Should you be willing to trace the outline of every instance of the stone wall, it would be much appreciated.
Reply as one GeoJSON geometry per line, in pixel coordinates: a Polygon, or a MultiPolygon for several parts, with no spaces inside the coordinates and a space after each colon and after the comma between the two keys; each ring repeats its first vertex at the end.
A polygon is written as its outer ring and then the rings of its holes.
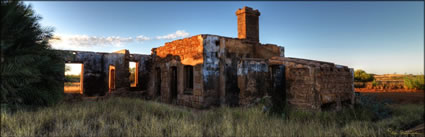
{"type": "Polygon", "coordinates": [[[257,43],[246,40],[234,38],[220,37],[220,50],[219,54],[220,64],[219,62],[220,68],[220,87],[221,87],[219,91],[220,95],[220,104],[224,105],[235,106],[239,106],[240,100],[240,89],[238,85],[238,66],[241,59],[246,58],[254,58],[255,54],[254,47],[257,43]]]}
{"type": "Polygon", "coordinates": [[[268,59],[272,57],[277,56],[284,57],[284,47],[279,46],[272,44],[262,44],[259,46],[255,46],[254,49],[254,57],[257,58],[268,59]]]}
{"type": "Polygon", "coordinates": [[[268,64],[265,59],[259,59],[247,58],[241,60],[238,65],[238,69],[237,73],[238,79],[237,79],[239,90],[240,88],[239,99],[239,104],[242,105],[246,105],[251,103],[255,100],[264,96],[267,95],[268,92],[272,90],[268,64]]]}
{"type": "MultiPolygon", "coordinates": [[[[129,54],[128,50],[121,50],[125,52],[120,51],[112,53],[104,53],[103,56],[103,66],[105,71],[103,71],[103,75],[107,77],[104,78],[104,83],[109,83],[109,66],[111,65],[115,66],[115,89],[118,90],[128,90],[130,86],[129,75],[130,77],[129,66],[129,54]]],[[[111,93],[113,92],[112,90],[111,93]]]]}
{"type": "MultiPolygon", "coordinates": [[[[116,76],[115,82],[117,91],[121,89],[126,90],[130,87],[129,76],[130,76],[129,69],[129,65],[130,55],[127,50],[118,51],[114,53],[90,52],[84,51],[80,51],[62,50],[64,58],[64,62],[69,63],[83,63],[83,94],[89,96],[102,96],[108,93],[109,89],[108,85],[109,83],[109,66],[111,65],[115,66],[116,76]]],[[[139,64],[139,74],[147,73],[143,70],[147,67],[146,60],[150,60],[148,55],[135,55],[135,58],[130,60],[141,62],[139,64]]],[[[146,83],[146,80],[144,81],[138,83],[146,83]]],[[[139,75],[139,80],[142,75],[139,75]]]]}
{"type": "Polygon", "coordinates": [[[151,76],[152,64],[152,60],[150,55],[136,54],[130,54],[130,58],[129,61],[133,61],[138,63],[138,83],[135,88],[131,89],[133,90],[137,90],[138,91],[143,90],[147,90],[149,85],[151,81],[151,76]]]}
{"type": "Polygon", "coordinates": [[[170,42],[164,44],[166,45],[154,49],[155,51],[156,56],[160,58],[164,58],[169,55],[174,56],[178,56],[180,60],[179,60],[182,64],[186,65],[190,65],[194,66],[198,64],[202,64],[203,62],[203,53],[202,36],[200,35],[196,35],[198,36],[193,36],[188,38],[177,40],[170,42]]]}
{"type": "MultiPolygon", "coordinates": [[[[220,87],[219,91],[220,97],[220,104],[224,104],[234,106],[248,104],[249,100],[259,97],[260,93],[254,97],[248,97],[249,95],[245,93],[246,85],[241,84],[250,81],[253,83],[253,81],[269,79],[270,76],[266,75],[267,69],[263,74],[257,73],[237,73],[241,70],[251,71],[256,66],[249,66],[247,60],[255,61],[253,60],[265,60],[275,56],[284,57],[284,48],[276,45],[270,44],[263,44],[255,42],[249,40],[233,38],[223,37],[220,36],[220,50],[219,55],[220,63],[220,87]],[[238,82],[243,81],[245,82],[238,82]]],[[[264,83],[271,82],[273,82],[269,80],[264,83]]],[[[262,96],[264,91],[261,91],[262,96]]],[[[263,88],[257,87],[262,90],[263,88]]],[[[252,90],[252,87],[248,88],[252,90]]]]}
{"type": "Polygon", "coordinates": [[[187,38],[166,43],[165,45],[152,50],[153,64],[151,71],[151,77],[156,77],[150,80],[157,81],[157,77],[155,75],[158,68],[161,72],[160,94],[156,93],[158,89],[155,82],[151,84],[150,93],[153,97],[158,97],[155,95],[160,95],[160,99],[162,102],[173,103],[192,107],[199,108],[203,107],[204,100],[203,96],[204,96],[203,76],[204,54],[203,39],[201,35],[198,35],[187,38]],[[184,66],[193,66],[193,87],[192,92],[188,94],[184,86],[184,66]],[[174,100],[172,97],[171,89],[171,68],[176,66],[177,72],[177,96],[174,100]]]}
{"type": "MultiPolygon", "coordinates": [[[[192,94],[184,94],[183,91],[183,80],[181,80],[182,84],[178,86],[182,87],[181,88],[181,92],[179,92],[178,97],[178,104],[187,106],[191,107],[200,108],[208,107],[205,104],[203,88],[204,85],[202,81],[203,78],[202,73],[202,65],[196,65],[194,68],[194,88],[192,92],[192,94]]],[[[181,75],[183,75],[183,68],[181,68],[182,72],[181,71],[181,75]]],[[[183,79],[183,77],[180,78],[183,79]]]]}
{"type": "Polygon", "coordinates": [[[318,109],[324,108],[330,106],[341,107],[342,103],[352,104],[354,100],[353,70],[345,66],[337,65],[332,63],[317,61],[303,59],[274,57],[269,62],[273,64],[284,64],[286,67],[286,95],[289,104],[293,105],[299,108],[318,109]]]}
{"type": "Polygon", "coordinates": [[[256,42],[251,41],[242,39],[231,38],[225,37],[219,37],[225,40],[224,41],[225,47],[223,52],[224,52],[230,56],[227,57],[231,57],[234,56],[240,58],[253,58],[268,59],[272,57],[277,56],[284,57],[284,47],[279,46],[274,44],[263,44],[256,42]]]}
{"type": "Polygon", "coordinates": [[[220,75],[220,61],[219,57],[220,43],[220,37],[208,35],[203,35],[203,46],[204,48],[203,52],[204,60],[201,74],[203,78],[202,80],[203,84],[204,108],[205,107],[212,105],[217,105],[219,102],[219,93],[220,81],[219,83],[220,75]]]}

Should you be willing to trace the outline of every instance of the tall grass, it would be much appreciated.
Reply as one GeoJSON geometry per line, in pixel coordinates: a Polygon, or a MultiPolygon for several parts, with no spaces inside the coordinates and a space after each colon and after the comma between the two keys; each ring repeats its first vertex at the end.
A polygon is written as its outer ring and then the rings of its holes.
{"type": "Polygon", "coordinates": [[[52,107],[44,108],[34,111],[26,111],[22,110],[12,114],[4,111],[1,112],[1,137],[10,136],[388,136],[395,135],[388,131],[389,127],[393,131],[403,130],[413,123],[423,122],[424,108],[420,105],[394,106],[394,116],[375,122],[368,120],[366,116],[356,112],[360,110],[345,109],[340,112],[323,112],[296,110],[289,112],[285,117],[272,115],[262,112],[261,106],[245,108],[235,108],[221,107],[208,110],[198,110],[137,99],[121,98],[111,98],[106,100],[95,102],[84,101],[72,104],[68,103],[63,103],[52,107]]]}

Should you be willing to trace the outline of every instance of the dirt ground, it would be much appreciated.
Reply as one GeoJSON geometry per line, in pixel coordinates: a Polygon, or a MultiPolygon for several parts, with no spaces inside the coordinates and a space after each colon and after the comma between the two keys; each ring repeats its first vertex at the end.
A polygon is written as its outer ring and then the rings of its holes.
{"type": "Polygon", "coordinates": [[[424,104],[425,96],[424,92],[423,91],[421,92],[357,92],[360,93],[362,95],[372,95],[376,96],[378,100],[382,100],[387,99],[391,100],[393,103],[404,104],[424,104]]]}
{"type": "Polygon", "coordinates": [[[414,89],[377,89],[361,88],[355,88],[355,91],[358,92],[424,92],[424,90],[414,89]]]}

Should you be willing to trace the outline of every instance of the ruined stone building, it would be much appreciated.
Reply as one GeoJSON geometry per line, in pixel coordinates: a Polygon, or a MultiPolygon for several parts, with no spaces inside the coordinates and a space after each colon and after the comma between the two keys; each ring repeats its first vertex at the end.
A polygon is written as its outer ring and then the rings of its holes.
{"type": "Polygon", "coordinates": [[[343,103],[352,103],[354,95],[353,77],[353,70],[346,66],[338,65],[333,63],[296,58],[285,57],[284,47],[273,44],[262,44],[259,40],[259,20],[260,12],[248,7],[244,7],[236,11],[238,27],[238,38],[233,38],[207,34],[202,34],[166,43],[162,46],[152,49],[152,55],[130,54],[128,50],[124,50],[112,53],[85,52],[79,51],[67,51],[65,62],[83,63],[82,88],[82,94],[90,96],[110,94],[120,89],[130,92],[135,91],[143,91],[146,97],[159,100],[163,102],[199,108],[205,108],[216,105],[225,105],[236,106],[245,105],[261,97],[268,96],[299,108],[319,109],[325,106],[333,104],[339,106],[343,103]],[[137,79],[135,86],[130,86],[128,66],[130,61],[137,62],[137,79]]]}

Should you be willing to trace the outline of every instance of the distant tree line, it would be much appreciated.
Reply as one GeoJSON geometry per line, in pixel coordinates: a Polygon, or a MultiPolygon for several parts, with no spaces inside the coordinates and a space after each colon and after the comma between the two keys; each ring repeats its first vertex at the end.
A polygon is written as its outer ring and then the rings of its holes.
{"type": "Polygon", "coordinates": [[[80,76],[82,75],[65,75],[64,83],[65,82],[80,82],[80,76]]]}
{"type": "MultiPolygon", "coordinates": [[[[404,75],[404,77],[391,77],[392,80],[398,80],[403,81],[405,90],[406,89],[415,89],[424,90],[425,88],[424,79],[424,75],[404,75]]],[[[389,87],[389,85],[383,84],[379,84],[379,79],[377,80],[373,77],[376,75],[367,73],[363,70],[359,69],[355,71],[354,76],[354,81],[356,82],[372,82],[372,87],[374,88],[380,86],[384,87],[389,87]]],[[[364,83],[362,84],[356,83],[355,86],[357,88],[364,88],[365,86],[365,84],[364,83]]]]}

